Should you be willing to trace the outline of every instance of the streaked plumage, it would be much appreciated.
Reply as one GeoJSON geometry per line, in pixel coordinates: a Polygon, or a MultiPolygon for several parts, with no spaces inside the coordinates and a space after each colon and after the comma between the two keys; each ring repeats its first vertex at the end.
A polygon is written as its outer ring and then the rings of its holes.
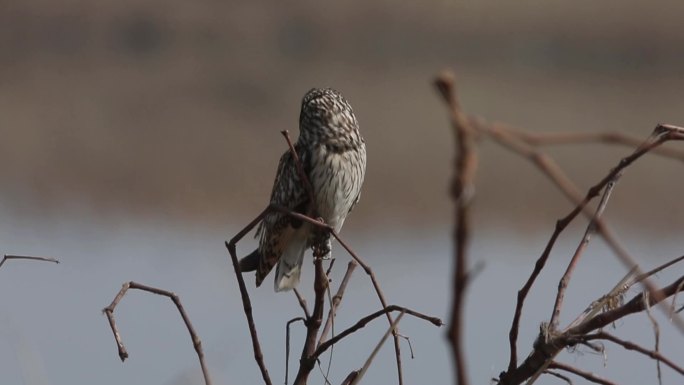
{"type": "MultiPolygon", "coordinates": [[[[339,92],[332,89],[312,89],[303,97],[300,118],[300,135],[294,146],[312,186],[315,202],[316,216],[320,217],[337,231],[341,229],[347,215],[358,201],[366,167],[366,155],[365,142],[359,132],[358,123],[350,105],[339,92]]],[[[276,263],[275,291],[291,290],[298,283],[305,250],[316,247],[329,258],[331,245],[330,237],[312,226],[280,213],[270,213],[264,218],[257,231],[260,247],[240,261],[242,272],[256,270],[256,283],[258,287],[276,263]]],[[[294,160],[289,150],[281,156],[270,202],[285,206],[295,211],[306,214],[309,207],[308,194],[299,177],[294,160]]]]}

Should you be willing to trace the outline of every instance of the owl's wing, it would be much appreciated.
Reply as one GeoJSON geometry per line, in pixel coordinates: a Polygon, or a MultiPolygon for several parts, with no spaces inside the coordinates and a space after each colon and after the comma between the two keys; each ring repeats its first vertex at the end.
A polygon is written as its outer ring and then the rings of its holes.
{"type": "MultiPolygon", "coordinates": [[[[258,227],[256,235],[259,239],[259,251],[261,256],[257,270],[257,285],[258,287],[280,258],[290,239],[298,228],[302,226],[302,222],[279,212],[270,212],[264,218],[258,227]]],[[[280,205],[305,215],[308,204],[308,196],[305,188],[300,180],[295,161],[289,149],[281,156],[271,196],[271,203],[280,205]]],[[[306,156],[300,148],[295,147],[304,164],[306,156]]]]}

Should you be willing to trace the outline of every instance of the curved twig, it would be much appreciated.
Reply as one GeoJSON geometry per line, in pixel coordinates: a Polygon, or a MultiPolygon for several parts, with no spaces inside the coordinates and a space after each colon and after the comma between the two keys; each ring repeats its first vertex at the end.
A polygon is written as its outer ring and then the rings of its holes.
{"type": "Polygon", "coordinates": [[[0,267],[8,260],[12,259],[16,260],[20,259],[27,260],[39,261],[52,262],[57,264],[61,263],[57,259],[50,257],[27,256],[15,255],[4,255],[4,256],[0,262],[0,267]]]}
{"type": "Polygon", "coordinates": [[[211,381],[207,367],[204,359],[204,355],[201,342],[185,310],[180,301],[180,299],[175,293],[165,290],[140,284],[135,282],[130,281],[123,284],[121,289],[115,297],[111,304],[102,310],[107,317],[117,345],[119,357],[123,361],[128,357],[128,353],[123,343],[115,322],[113,314],[116,307],[124,297],[129,289],[135,289],[167,297],[173,302],[180,314],[192,340],[194,348],[198,356],[201,368],[206,385],[211,385],[211,381]]]}
{"type": "Polygon", "coordinates": [[[594,333],[583,336],[582,340],[588,341],[595,340],[603,340],[610,341],[621,346],[625,349],[635,351],[653,359],[661,362],[668,366],[682,375],[684,375],[684,368],[678,365],[657,351],[646,349],[632,342],[621,339],[613,335],[603,331],[594,333]]]}

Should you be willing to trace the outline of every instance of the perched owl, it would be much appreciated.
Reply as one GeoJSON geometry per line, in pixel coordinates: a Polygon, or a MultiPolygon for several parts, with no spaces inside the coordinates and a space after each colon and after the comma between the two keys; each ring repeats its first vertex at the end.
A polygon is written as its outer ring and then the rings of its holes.
{"type": "MultiPolygon", "coordinates": [[[[313,189],[315,214],[339,232],[348,214],[359,200],[366,167],[366,154],[365,141],[360,133],[357,120],[350,105],[338,91],[331,89],[314,89],[306,93],[302,101],[299,126],[300,130],[299,138],[294,146],[313,189]]],[[[316,227],[278,212],[267,213],[257,230],[258,248],[239,262],[243,272],[256,270],[256,286],[260,285],[276,263],[275,291],[290,290],[298,284],[305,251],[315,247],[324,258],[330,258],[331,246],[330,234],[316,227]]],[[[299,176],[292,153],[288,150],[281,156],[271,196],[271,203],[282,205],[305,215],[310,206],[309,196],[299,176]]]]}

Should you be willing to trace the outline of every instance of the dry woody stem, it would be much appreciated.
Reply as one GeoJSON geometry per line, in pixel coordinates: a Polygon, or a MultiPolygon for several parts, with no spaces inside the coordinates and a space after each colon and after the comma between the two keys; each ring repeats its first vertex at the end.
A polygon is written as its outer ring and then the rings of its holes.
{"type": "Polygon", "coordinates": [[[4,256],[0,262],[0,267],[2,267],[7,260],[30,260],[37,261],[52,262],[58,264],[60,263],[57,259],[50,257],[31,256],[13,255],[4,255],[4,256]]]}
{"type": "Polygon", "coordinates": [[[452,347],[457,384],[466,384],[468,380],[464,370],[461,330],[463,292],[467,282],[467,248],[470,232],[468,217],[477,160],[475,145],[479,139],[486,137],[527,159],[539,168],[575,206],[569,213],[558,220],[552,234],[536,262],[531,274],[519,291],[509,333],[510,356],[507,369],[500,374],[497,382],[502,385],[533,383],[539,375],[551,373],[569,382],[568,378],[549,369],[570,371],[593,382],[611,384],[611,382],[554,361],[554,357],[563,349],[579,343],[591,345],[586,333],[594,332],[594,339],[610,340],[626,349],[635,350],[680,372],[678,366],[658,351],[646,349],[613,337],[608,337],[596,331],[630,314],[648,311],[650,306],[662,302],[659,307],[672,321],[679,330],[684,331],[684,322],[675,312],[674,297],[684,286],[684,276],[661,290],[649,279],[654,273],[673,265],[683,258],[678,258],[647,273],[643,272],[603,219],[603,213],[617,181],[625,170],[644,155],[651,152],[663,156],[684,161],[684,150],[662,147],[666,142],[684,140],[684,128],[668,124],[658,124],[646,141],[619,133],[533,133],[499,123],[489,123],[463,113],[456,94],[453,75],[444,72],[434,83],[447,105],[456,142],[456,153],[451,194],[456,205],[454,215],[454,268],[452,314],[449,337],[452,347]],[[561,234],[581,213],[589,220],[586,230],[558,285],[558,290],[549,323],[543,323],[532,351],[519,365],[517,343],[523,306],[528,294],[549,258],[561,234]],[[594,233],[600,235],[629,272],[612,290],[594,302],[579,317],[562,331],[558,325],[567,287],[575,270],[594,233]],[[537,149],[542,145],[581,143],[590,142],[614,143],[633,147],[634,151],[606,173],[604,177],[583,194],[553,158],[537,149]],[[646,291],[623,305],[620,300],[631,286],[639,282],[646,291]],[[589,205],[599,195],[601,199],[594,212],[589,205]],[[673,296],[672,305],[665,305],[663,299],[673,296]]]}
{"type": "Polygon", "coordinates": [[[114,336],[118,351],[119,358],[123,361],[128,357],[128,353],[123,343],[114,318],[114,311],[116,307],[122,300],[129,289],[135,289],[167,297],[173,302],[180,314],[191,338],[195,350],[198,356],[205,383],[207,385],[211,385],[211,381],[205,361],[201,342],[179,298],[175,293],[165,290],[140,284],[135,282],[125,282],[116,296],[110,305],[103,309],[103,311],[107,317],[114,336]]]}
{"type": "Polygon", "coordinates": [[[455,139],[456,151],[456,157],[454,167],[454,174],[451,186],[451,197],[455,204],[454,218],[455,224],[453,236],[454,244],[454,262],[451,314],[448,336],[452,351],[457,385],[468,385],[468,377],[466,372],[465,353],[463,346],[463,320],[465,292],[468,279],[468,249],[470,238],[470,205],[474,191],[474,179],[477,167],[477,156],[475,151],[474,132],[467,118],[461,110],[455,89],[455,80],[453,75],[449,73],[443,73],[435,81],[435,85],[448,107],[455,139]]]}

